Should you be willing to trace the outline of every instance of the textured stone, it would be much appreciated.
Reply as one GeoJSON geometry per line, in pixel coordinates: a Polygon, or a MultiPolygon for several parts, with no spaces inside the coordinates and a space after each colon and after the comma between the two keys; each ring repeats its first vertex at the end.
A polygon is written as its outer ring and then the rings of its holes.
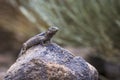
{"type": "Polygon", "coordinates": [[[11,66],[7,72],[5,78],[3,79],[8,80],[98,80],[98,75],[97,71],[93,66],[88,63],[82,58],[78,56],[75,56],[68,51],[54,43],[51,43],[44,46],[40,45],[34,46],[27,50],[25,54],[24,54],[16,60],[16,62],[11,66]]]}

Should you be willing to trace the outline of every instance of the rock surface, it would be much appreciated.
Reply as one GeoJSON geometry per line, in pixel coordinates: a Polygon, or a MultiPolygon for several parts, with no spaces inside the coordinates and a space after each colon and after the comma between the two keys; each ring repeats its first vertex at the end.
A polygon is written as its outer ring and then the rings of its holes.
{"type": "Polygon", "coordinates": [[[16,60],[16,62],[11,66],[7,72],[5,78],[4,76],[4,80],[98,80],[98,73],[96,69],[88,63],[82,58],[81,57],[72,55],[70,52],[61,47],[54,43],[51,43],[44,46],[40,45],[34,46],[27,50],[25,54],[24,54],[16,60]]]}

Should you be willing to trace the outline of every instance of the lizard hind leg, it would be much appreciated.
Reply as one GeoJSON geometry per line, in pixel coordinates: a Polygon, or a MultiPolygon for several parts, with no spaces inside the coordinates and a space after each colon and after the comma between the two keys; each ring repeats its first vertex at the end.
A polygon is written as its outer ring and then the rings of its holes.
{"type": "Polygon", "coordinates": [[[22,48],[21,49],[21,50],[18,56],[19,57],[25,53],[27,49],[26,44],[24,43],[22,48]]]}
{"type": "Polygon", "coordinates": [[[27,51],[23,48],[22,48],[19,54],[19,57],[25,53],[27,51]]]}

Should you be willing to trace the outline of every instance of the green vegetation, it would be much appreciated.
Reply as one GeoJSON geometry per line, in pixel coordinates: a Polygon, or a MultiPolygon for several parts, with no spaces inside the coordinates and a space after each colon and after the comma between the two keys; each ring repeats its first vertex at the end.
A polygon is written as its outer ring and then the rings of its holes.
{"type": "Polygon", "coordinates": [[[84,46],[90,46],[94,47],[99,51],[101,56],[106,59],[114,61],[118,61],[120,54],[119,55],[120,41],[120,36],[119,38],[120,32],[120,1],[118,0],[89,0],[91,1],[85,0],[19,0],[16,2],[23,6],[19,9],[21,9],[23,13],[28,12],[26,16],[29,14],[31,18],[29,18],[31,22],[37,25],[38,26],[43,26],[38,28],[40,28],[40,30],[44,28],[44,26],[49,25],[53,25],[60,26],[58,27],[62,29],[61,30],[58,35],[58,38],[55,40],[59,43],[63,43],[65,45],[84,46]],[[42,19],[44,23],[43,25],[40,24],[42,19]]]}

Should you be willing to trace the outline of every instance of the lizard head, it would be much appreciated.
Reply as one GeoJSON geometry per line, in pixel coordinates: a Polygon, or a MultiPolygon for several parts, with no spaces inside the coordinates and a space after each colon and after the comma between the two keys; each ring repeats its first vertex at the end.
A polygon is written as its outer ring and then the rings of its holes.
{"type": "Polygon", "coordinates": [[[55,32],[59,30],[59,28],[54,26],[51,27],[47,30],[55,32]]]}
{"type": "Polygon", "coordinates": [[[58,28],[53,26],[49,28],[48,31],[49,34],[54,34],[60,29],[58,28]]]}
{"type": "Polygon", "coordinates": [[[53,26],[49,28],[47,32],[46,30],[46,39],[49,40],[52,38],[59,29],[57,27],[53,27],[53,26]]]}

